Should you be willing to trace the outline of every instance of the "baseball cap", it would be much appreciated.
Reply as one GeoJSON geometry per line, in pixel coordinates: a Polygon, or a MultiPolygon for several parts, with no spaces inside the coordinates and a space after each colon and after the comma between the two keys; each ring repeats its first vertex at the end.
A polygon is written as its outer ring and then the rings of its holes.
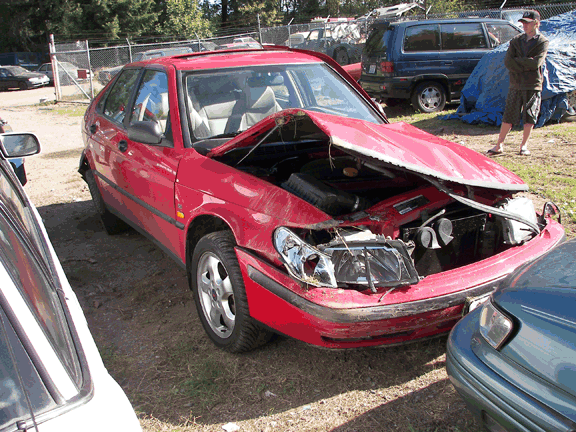
{"type": "Polygon", "coordinates": [[[519,22],[528,22],[526,23],[532,22],[536,20],[540,21],[540,16],[539,12],[531,10],[523,13],[523,15],[521,19],[519,19],[519,22]]]}

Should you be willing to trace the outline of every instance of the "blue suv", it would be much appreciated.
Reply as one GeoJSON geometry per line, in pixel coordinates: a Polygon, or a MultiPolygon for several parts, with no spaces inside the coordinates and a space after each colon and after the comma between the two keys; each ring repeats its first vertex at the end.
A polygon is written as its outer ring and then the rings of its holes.
{"type": "Polygon", "coordinates": [[[486,18],[462,18],[458,19],[393,22],[375,22],[362,53],[362,72],[359,84],[373,97],[387,101],[389,105],[400,100],[410,100],[415,108],[424,112],[441,111],[447,102],[459,100],[461,91],[466,81],[483,55],[495,47],[508,41],[521,32],[518,27],[505,20],[486,18]]]}

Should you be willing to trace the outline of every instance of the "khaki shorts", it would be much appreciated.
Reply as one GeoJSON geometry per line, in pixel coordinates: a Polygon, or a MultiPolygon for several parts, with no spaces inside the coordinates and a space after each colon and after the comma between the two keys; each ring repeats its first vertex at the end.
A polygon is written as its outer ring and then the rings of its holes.
{"type": "Polygon", "coordinates": [[[527,90],[509,89],[502,121],[503,123],[520,124],[520,119],[525,124],[536,124],[540,110],[541,100],[541,91],[535,90],[527,90]]]}

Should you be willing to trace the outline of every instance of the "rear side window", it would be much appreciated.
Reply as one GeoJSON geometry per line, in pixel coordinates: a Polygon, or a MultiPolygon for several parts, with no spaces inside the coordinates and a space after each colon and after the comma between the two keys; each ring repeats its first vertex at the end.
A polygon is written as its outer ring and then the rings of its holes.
{"type": "Polygon", "coordinates": [[[438,51],[440,48],[440,37],[438,25],[420,25],[418,26],[408,27],[405,33],[404,48],[404,52],[438,51]]]}
{"type": "Polygon", "coordinates": [[[389,27],[381,27],[379,28],[375,28],[371,33],[366,43],[365,48],[366,53],[370,55],[377,53],[382,53],[386,52],[389,44],[389,40],[393,30],[389,27]]]}
{"type": "Polygon", "coordinates": [[[123,71],[114,84],[107,97],[104,108],[103,113],[117,123],[122,123],[126,115],[125,111],[129,102],[130,96],[135,86],[140,70],[134,69],[128,69],[123,71]]]}
{"type": "Polygon", "coordinates": [[[460,24],[443,24],[441,27],[442,50],[460,50],[483,49],[488,48],[481,23],[464,23],[460,24]]]}

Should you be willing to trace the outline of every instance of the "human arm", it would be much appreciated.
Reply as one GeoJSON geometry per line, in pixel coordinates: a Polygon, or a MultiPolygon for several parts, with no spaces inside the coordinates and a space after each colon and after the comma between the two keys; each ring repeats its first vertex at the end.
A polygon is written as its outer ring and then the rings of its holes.
{"type": "Polygon", "coordinates": [[[531,50],[530,54],[534,55],[530,57],[519,57],[515,59],[517,64],[523,68],[521,69],[526,71],[531,70],[538,70],[544,64],[548,49],[549,41],[545,40],[544,42],[538,44],[531,50]]]}

